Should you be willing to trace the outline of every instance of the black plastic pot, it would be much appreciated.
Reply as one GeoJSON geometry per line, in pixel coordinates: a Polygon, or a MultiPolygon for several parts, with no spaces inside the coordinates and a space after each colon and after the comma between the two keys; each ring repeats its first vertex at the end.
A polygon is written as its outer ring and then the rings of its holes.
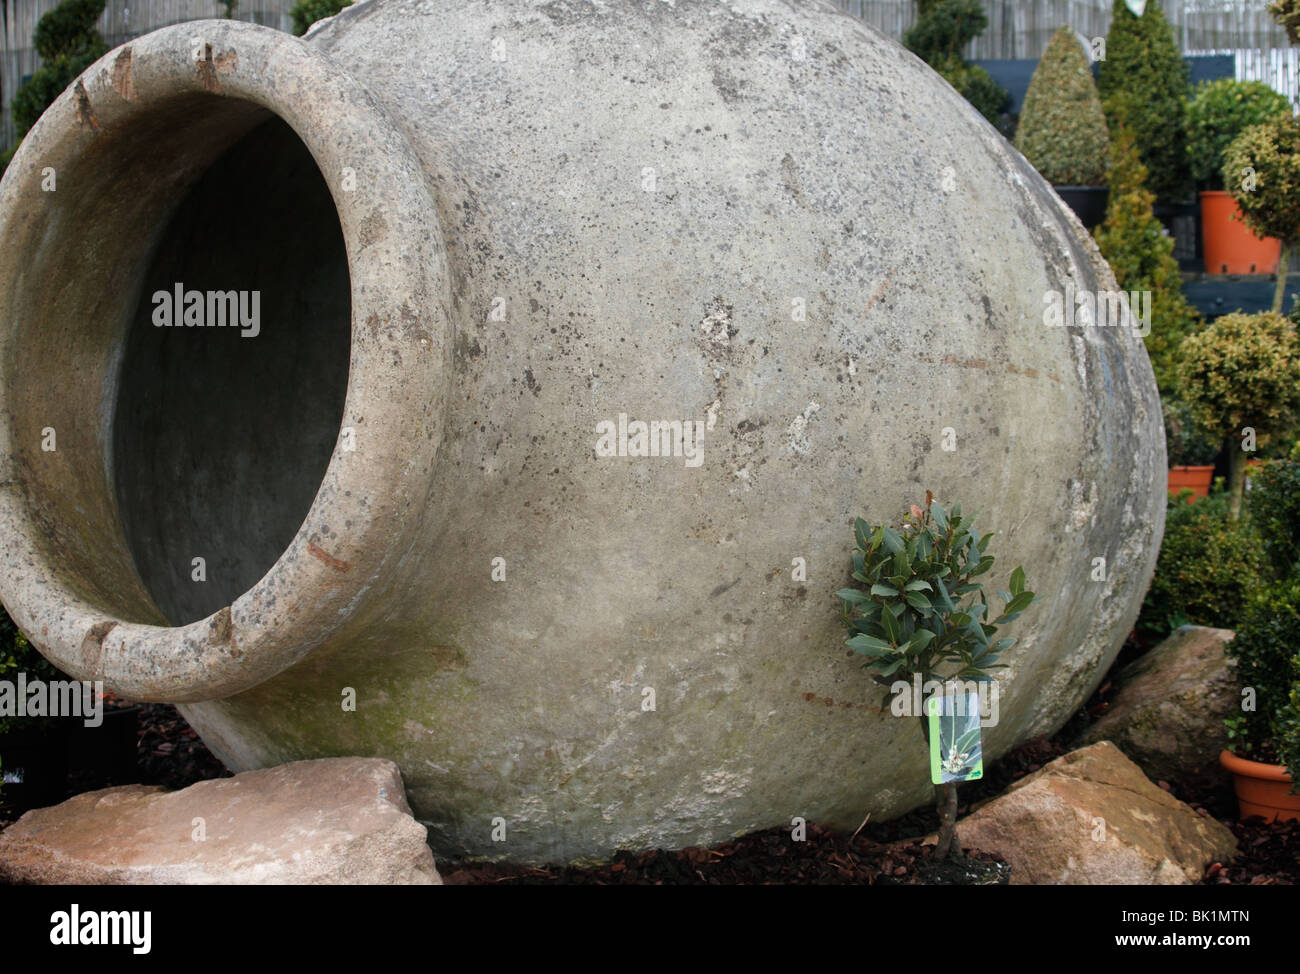
{"type": "Polygon", "coordinates": [[[1053,186],[1054,191],[1076,214],[1085,228],[1090,230],[1100,224],[1104,218],[1109,191],[1107,186],[1053,186]]]}

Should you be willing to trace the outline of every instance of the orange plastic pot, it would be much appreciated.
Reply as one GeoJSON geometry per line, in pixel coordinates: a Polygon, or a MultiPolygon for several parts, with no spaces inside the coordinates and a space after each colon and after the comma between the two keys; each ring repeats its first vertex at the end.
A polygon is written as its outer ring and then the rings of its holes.
{"type": "Polygon", "coordinates": [[[1168,475],[1168,492],[1176,494],[1187,487],[1193,491],[1191,501],[1207,497],[1215,468],[1211,466],[1176,466],[1170,469],[1168,475]]]}
{"type": "Polygon", "coordinates": [[[1281,242],[1276,237],[1261,238],[1255,235],[1242,220],[1240,209],[1230,194],[1223,191],[1205,191],[1200,193],[1204,261],[1206,273],[1215,274],[1275,274],[1280,256],[1281,242]]]}
{"type": "Polygon", "coordinates": [[[1233,774],[1235,791],[1239,801],[1239,816],[1241,820],[1258,816],[1269,822],[1300,820],[1300,794],[1292,793],[1293,780],[1283,766],[1252,761],[1239,757],[1227,749],[1220,753],[1220,764],[1233,774]]]}

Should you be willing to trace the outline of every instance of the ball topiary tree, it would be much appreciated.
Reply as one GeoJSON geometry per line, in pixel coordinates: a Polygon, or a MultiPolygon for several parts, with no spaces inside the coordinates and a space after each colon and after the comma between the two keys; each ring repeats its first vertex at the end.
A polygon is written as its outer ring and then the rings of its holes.
{"type": "Polygon", "coordinates": [[[1300,119],[1288,114],[1243,130],[1229,145],[1224,154],[1222,179],[1241,210],[1246,224],[1259,235],[1280,238],[1282,245],[1272,308],[1274,312],[1282,311],[1290,252],[1300,240],[1300,119]]]}
{"type": "Polygon", "coordinates": [[[1031,79],[1015,138],[1015,145],[1047,180],[1054,185],[1092,186],[1103,183],[1107,162],[1108,138],[1105,118],[1087,58],[1072,28],[1062,27],[1053,36],[1031,79]]]}
{"type": "Polygon", "coordinates": [[[1222,172],[1226,150],[1236,136],[1249,127],[1283,117],[1291,112],[1288,98],[1261,82],[1220,79],[1200,85],[1187,107],[1187,153],[1192,177],[1208,189],[1220,190],[1224,188],[1222,172]]]}
{"type": "Polygon", "coordinates": [[[1149,172],[1150,188],[1162,204],[1181,201],[1191,188],[1185,148],[1185,104],[1188,92],[1188,70],[1174,42],[1173,32],[1157,0],[1148,0],[1141,18],[1134,15],[1123,0],[1114,0],[1111,25],[1106,40],[1106,57],[1099,66],[1098,86],[1112,133],[1122,124],[1133,128],[1141,160],[1149,172]]]}
{"type": "Polygon", "coordinates": [[[50,104],[88,67],[109,49],[94,27],[105,8],[106,0],[64,0],[60,4],[41,17],[33,33],[34,46],[43,63],[26,83],[19,88],[12,102],[13,117],[18,138],[14,146],[0,158],[0,172],[6,167],[22,139],[50,104]]]}
{"type": "Polygon", "coordinates": [[[1182,343],[1177,375],[1185,400],[1201,424],[1225,439],[1230,461],[1230,517],[1235,521],[1240,515],[1245,476],[1246,447],[1290,434],[1300,419],[1300,342],[1294,324],[1280,314],[1268,312],[1256,315],[1236,313],[1222,316],[1201,332],[1188,336],[1182,343]]]}
{"type": "Polygon", "coordinates": [[[1200,329],[1202,321],[1198,311],[1188,303],[1182,291],[1182,277],[1173,252],[1173,242],[1154,213],[1155,194],[1146,188],[1147,172],[1139,158],[1133,131],[1122,126],[1111,144],[1111,163],[1106,177],[1110,189],[1105,220],[1094,233],[1099,249],[1110,265],[1122,291],[1151,292],[1151,327],[1144,339],[1161,394],[1177,396],[1177,384],[1174,371],[1183,337],[1200,329]]]}
{"type": "Polygon", "coordinates": [[[987,17],[978,0],[918,0],[918,20],[903,36],[903,44],[924,60],[992,123],[996,124],[1000,115],[1010,104],[1010,94],[1000,87],[985,70],[966,61],[962,53],[968,44],[987,27],[987,17]]]}

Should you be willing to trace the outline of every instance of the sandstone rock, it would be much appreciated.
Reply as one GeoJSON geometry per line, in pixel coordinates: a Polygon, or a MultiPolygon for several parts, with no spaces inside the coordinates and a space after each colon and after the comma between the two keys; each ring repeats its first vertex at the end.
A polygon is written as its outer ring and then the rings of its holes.
{"type": "Polygon", "coordinates": [[[1238,706],[1238,690],[1234,673],[1225,656],[1224,647],[1234,636],[1230,630],[1185,625],[1136,661],[1123,668],[1117,677],[1121,687],[1107,713],[1084,734],[1079,743],[1084,745],[1110,739],[1153,779],[1182,780],[1199,777],[1222,779],[1228,777],[1218,762],[1218,755],[1228,744],[1222,720],[1238,706]]]}
{"type": "Polygon", "coordinates": [[[154,786],[122,786],[85,793],[54,807],[30,811],[0,836],[0,882],[64,884],[441,884],[423,828],[411,817],[398,767],[387,759],[333,758],[297,762],[202,783],[171,793],[154,786]],[[206,835],[201,841],[195,837],[200,826],[206,835]]]}
{"type": "Polygon", "coordinates": [[[961,846],[997,854],[1012,864],[1012,884],[1110,885],[1114,884],[1177,885],[1196,883],[1208,863],[1225,860],[1235,854],[1236,842],[1229,830],[1213,819],[1199,814],[1154,784],[1110,742],[1101,742],[1064,755],[1011,786],[1007,792],[957,823],[961,846]]]}

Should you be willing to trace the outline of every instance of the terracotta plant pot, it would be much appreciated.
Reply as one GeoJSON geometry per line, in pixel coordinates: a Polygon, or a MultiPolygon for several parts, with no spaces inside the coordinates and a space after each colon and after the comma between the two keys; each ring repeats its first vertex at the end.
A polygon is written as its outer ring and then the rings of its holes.
{"type": "Polygon", "coordinates": [[[1191,501],[1207,497],[1215,468],[1211,466],[1175,466],[1169,470],[1168,479],[1168,491],[1175,494],[1185,488],[1190,488],[1193,492],[1191,501]]]}
{"type": "Polygon", "coordinates": [[[1276,238],[1259,238],[1243,222],[1240,208],[1230,194],[1223,191],[1203,191],[1200,195],[1205,272],[1213,274],[1276,274],[1280,253],[1281,242],[1276,238]]]}
{"type": "Polygon", "coordinates": [[[1235,790],[1239,803],[1239,818],[1243,820],[1257,815],[1268,821],[1287,821],[1300,820],[1300,795],[1292,792],[1293,781],[1283,766],[1252,761],[1239,757],[1228,749],[1220,753],[1220,764],[1233,774],[1235,790]]]}

